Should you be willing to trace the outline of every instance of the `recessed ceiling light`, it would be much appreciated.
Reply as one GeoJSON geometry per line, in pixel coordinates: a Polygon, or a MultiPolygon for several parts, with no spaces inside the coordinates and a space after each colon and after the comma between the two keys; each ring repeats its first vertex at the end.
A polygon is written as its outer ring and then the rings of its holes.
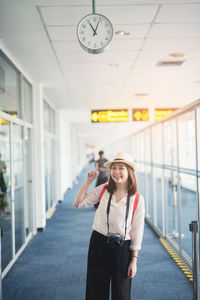
{"type": "Polygon", "coordinates": [[[148,96],[150,94],[146,93],[136,93],[135,96],[138,97],[148,96]]]}
{"type": "Polygon", "coordinates": [[[200,80],[195,80],[194,82],[199,84],[200,82],[200,80]]]}
{"type": "Polygon", "coordinates": [[[181,66],[184,62],[184,60],[180,60],[178,61],[158,61],[156,65],[157,67],[161,67],[165,66],[163,67],[168,66],[181,66]]]}
{"type": "Polygon", "coordinates": [[[118,35],[122,36],[125,35],[129,35],[132,33],[130,31],[122,30],[118,31],[116,31],[115,34],[118,35]]]}
{"type": "Polygon", "coordinates": [[[108,86],[112,86],[114,84],[111,82],[106,82],[107,87],[108,86]]]}
{"type": "Polygon", "coordinates": [[[168,56],[175,57],[177,58],[178,57],[184,57],[185,55],[185,53],[181,52],[174,52],[176,53],[172,53],[168,56]]]}
{"type": "Polygon", "coordinates": [[[116,63],[112,63],[108,65],[111,67],[119,67],[120,65],[116,63]]]}

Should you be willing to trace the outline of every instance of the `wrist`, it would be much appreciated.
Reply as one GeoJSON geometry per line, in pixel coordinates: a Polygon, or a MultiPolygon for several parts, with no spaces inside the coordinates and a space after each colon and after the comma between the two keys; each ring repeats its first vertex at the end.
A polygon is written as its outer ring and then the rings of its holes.
{"type": "Polygon", "coordinates": [[[137,255],[132,255],[132,260],[137,261],[138,257],[137,255]]]}

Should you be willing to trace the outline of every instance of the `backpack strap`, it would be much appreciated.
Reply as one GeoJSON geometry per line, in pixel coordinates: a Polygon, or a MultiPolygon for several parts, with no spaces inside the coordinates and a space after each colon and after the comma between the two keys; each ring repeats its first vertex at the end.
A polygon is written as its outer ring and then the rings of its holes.
{"type": "Polygon", "coordinates": [[[99,198],[99,202],[100,201],[102,197],[108,186],[108,184],[105,184],[101,191],[99,198]]]}
{"type": "Polygon", "coordinates": [[[133,217],[138,204],[139,197],[139,193],[137,193],[135,197],[135,199],[133,207],[132,220],[133,223],[133,217]]]}

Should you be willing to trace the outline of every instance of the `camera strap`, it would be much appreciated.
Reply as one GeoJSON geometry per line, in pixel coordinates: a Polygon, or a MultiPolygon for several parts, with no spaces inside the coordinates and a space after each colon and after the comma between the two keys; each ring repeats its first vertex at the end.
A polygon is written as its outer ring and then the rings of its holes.
{"type": "MultiPolygon", "coordinates": [[[[127,222],[129,213],[130,197],[131,196],[127,195],[126,209],[125,220],[125,234],[124,239],[126,236],[127,226],[127,222]]],[[[109,216],[111,203],[112,195],[113,195],[111,192],[110,194],[107,207],[107,221],[108,235],[109,233],[109,216]]]]}

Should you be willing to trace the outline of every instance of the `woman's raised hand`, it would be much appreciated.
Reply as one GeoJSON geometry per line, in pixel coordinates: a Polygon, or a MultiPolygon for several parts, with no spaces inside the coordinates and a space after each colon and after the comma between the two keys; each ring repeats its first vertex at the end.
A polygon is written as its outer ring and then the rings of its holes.
{"type": "Polygon", "coordinates": [[[95,179],[96,179],[98,172],[98,163],[96,163],[96,167],[95,170],[93,170],[89,171],[87,177],[87,181],[89,184],[95,179]]]}

